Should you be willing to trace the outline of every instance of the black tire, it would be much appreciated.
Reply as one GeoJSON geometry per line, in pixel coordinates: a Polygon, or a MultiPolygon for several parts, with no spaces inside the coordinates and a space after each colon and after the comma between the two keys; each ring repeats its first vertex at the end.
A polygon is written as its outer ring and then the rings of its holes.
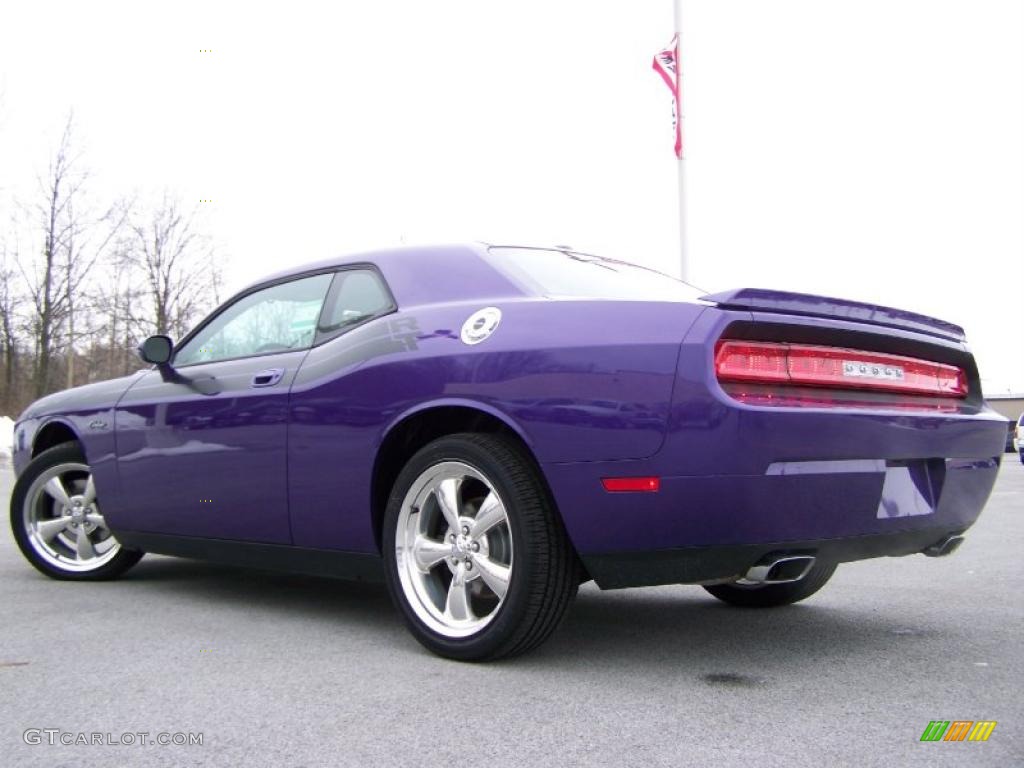
{"type": "Polygon", "coordinates": [[[747,586],[732,584],[709,585],[704,587],[711,595],[733,606],[752,608],[766,608],[787,605],[806,599],[821,589],[830,579],[838,566],[834,563],[824,563],[817,561],[805,577],[797,581],[779,584],[770,584],[758,586],[747,586]]]}
{"type": "Polygon", "coordinates": [[[522,654],[540,645],[555,631],[576,593],[580,577],[579,563],[554,504],[532,458],[515,440],[500,435],[463,433],[441,438],[425,446],[408,461],[396,480],[386,508],[382,536],[387,583],[392,598],[415,638],[426,648],[443,657],[463,661],[486,661],[522,654]],[[489,479],[504,502],[515,558],[505,598],[488,624],[474,634],[457,638],[449,637],[429,627],[417,615],[402,587],[396,553],[396,529],[404,499],[415,481],[432,466],[455,460],[471,466],[489,479]]]}
{"type": "Polygon", "coordinates": [[[25,527],[24,510],[27,495],[37,478],[48,470],[61,464],[70,463],[87,464],[86,458],[78,443],[64,443],[43,451],[28,464],[16,482],[11,496],[10,521],[13,536],[24,557],[40,572],[54,579],[70,581],[97,581],[117,578],[138,562],[143,556],[142,552],[122,548],[108,561],[91,570],[71,570],[63,569],[42,557],[29,540],[29,534],[25,527]]]}

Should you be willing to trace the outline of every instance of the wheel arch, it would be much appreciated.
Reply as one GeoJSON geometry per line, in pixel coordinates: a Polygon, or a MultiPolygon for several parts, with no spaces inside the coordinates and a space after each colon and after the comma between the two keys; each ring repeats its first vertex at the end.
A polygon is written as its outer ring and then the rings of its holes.
{"type": "Polygon", "coordinates": [[[397,477],[410,458],[425,445],[443,436],[465,432],[505,434],[519,443],[533,462],[543,485],[557,512],[553,494],[528,437],[520,426],[499,410],[480,402],[461,400],[443,400],[420,405],[401,414],[384,431],[373,463],[370,504],[372,528],[376,545],[381,548],[383,521],[388,499],[397,477]]]}
{"type": "Polygon", "coordinates": [[[32,442],[31,457],[34,458],[44,451],[48,449],[64,443],[78,443],[84,452],[84,444],[79,435],[71,425],[62,419],[56,418],[48,421],[37,429],[32,442]]]}

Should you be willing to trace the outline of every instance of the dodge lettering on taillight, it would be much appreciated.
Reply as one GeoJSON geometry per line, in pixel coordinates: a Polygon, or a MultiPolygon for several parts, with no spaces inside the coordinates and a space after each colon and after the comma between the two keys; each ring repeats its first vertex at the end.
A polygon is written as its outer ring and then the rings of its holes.
{"type": "Polygon", "coordinates": [[[885,380],[904,380],[904,370],[901,366],[889,365],[882,366],[860,361],[843,360],[843,376],[855,378],[867,378],[885,380]]]}

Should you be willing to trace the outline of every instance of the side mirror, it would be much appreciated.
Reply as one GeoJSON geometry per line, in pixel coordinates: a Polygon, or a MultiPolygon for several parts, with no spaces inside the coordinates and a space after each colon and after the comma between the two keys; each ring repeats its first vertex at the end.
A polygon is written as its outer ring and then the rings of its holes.
{"type": "Polygon", "coordinates": [[[138,351],[139,355],[143,361],[160,366],[166,366],[170,361],[173,351],[173,343],[170,337],[163,335],[155,335],[148,338],[139,346],[138,351]]]}

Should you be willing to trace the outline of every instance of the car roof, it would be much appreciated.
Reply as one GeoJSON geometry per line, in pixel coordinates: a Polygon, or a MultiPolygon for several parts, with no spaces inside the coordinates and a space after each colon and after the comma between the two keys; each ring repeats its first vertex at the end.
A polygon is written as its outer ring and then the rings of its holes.
{"type": "Polygon", "coordinates": [[[484,258],[488,245],[484,243],[456,243],[441,245],[413,246],[357,252],[303,264],[270,275],[248,285],[242,293],[263,285],[307,273],[348,266],[371,264],[380,270],[400,307],[493,298],[520,298],[525,292],[484,258]]]}

